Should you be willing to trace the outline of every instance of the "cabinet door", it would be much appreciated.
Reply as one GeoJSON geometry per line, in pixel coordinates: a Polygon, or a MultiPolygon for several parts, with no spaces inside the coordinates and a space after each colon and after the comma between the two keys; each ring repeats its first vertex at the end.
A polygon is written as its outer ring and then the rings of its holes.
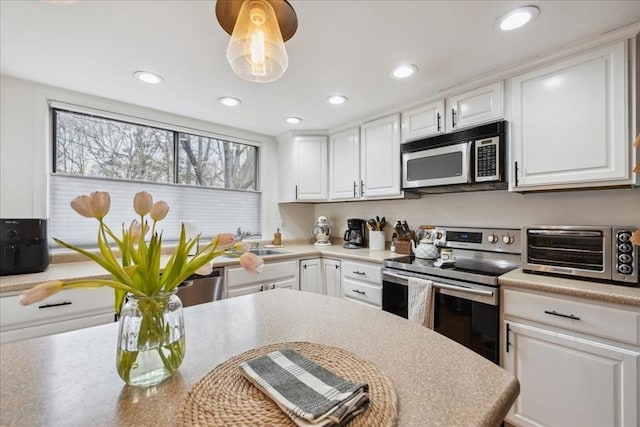
{"type": "Polygon", "coordinates": [[[520,426],[635,426],[638,422],[638,380],[640,361],[640,353],[531,326],[507,321],[505,349],[503,353],[503,367],[516,376],[520,383],[520,393],[505,420],[520,426]]]}
{"type": "Polygon", "coordinates": [[[529,187],[550,187],[563,188],[599,185],[612,185],[617,180],[629,180],[631,172],[628,143],[625,42],[586,53],[511,79],[512,93],[511,150],[513,161],[512,169],[515,176],[510,181],[511,189],[525,190],[529,187]]]}
{"type": "Polygon", "coordinates": [[[473,125],[499,119],[503,117],[503,81],[499,82],[451,97],[446,100],[446,114],[448,114],[446,124],[447,132],[453,131],[473,125]]]}
{"type": "Polygon", "coordinates": [[[295,170],[296,200],[326,200],[328,196],[328,188],[327,179],[328,173],[327,150],[327,143],[325,137],[296,137],[294,141],[294,164],[295,170]]]}
{"type": "Polygon", "coordinates": [[[440,100],[432,103],[409,110],[402,113],[401,142],[406,142],[445,132],[444,101],[440,100]]]}
{"type": "Polygon", "coordinates": [[[399,126],[400,118],[398,113],[384,118],[367,123],[361,126],[361,136],[360,140],[361,150],[361,175],[362,197],[374,197],[400,195],[400,133],[399,126]]]}
{"type": "Polygon", "coordinates": [[[313,292],[322,294],[326,294],[326,290],[323,285],[322,276],[322,270],[320,258],[314,259],[300,260],[300,290],[309,292],[313,292]]]}
{"type": "Polygon", "coordinates": [[[323,269],[323,273],[325,285],[326,293],[327,295],[335,297],[341,297],[341,261],[337,260],[329,259],[322,259],[323,269]]]}
{"type": "Polygon", "coordinates": [[[359,128],[357,127],[330,136],[330,142],[329,153],[330,157],[329,166],[330,173],[329,174],[330,179],[329,190],[331,199],[352,199],[360,197],[360,162],[359,139],[359,128]]]}

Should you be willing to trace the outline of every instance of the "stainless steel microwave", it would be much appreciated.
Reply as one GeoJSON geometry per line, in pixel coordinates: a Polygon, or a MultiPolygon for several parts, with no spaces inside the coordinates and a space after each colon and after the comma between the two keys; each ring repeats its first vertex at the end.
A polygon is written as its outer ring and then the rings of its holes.
{"type": "Polygon", "coordinates": [[[525,226],[522,230],[522,241],[525,242],[522,253],[523,271],[535,272],[566,276],[575,278],[594,279],[620,284],[639,285],[639,248],[630,242],[631,236],[636,227],[630,226],[525,226]]]}
{"type": "Polygon", "coordinates": [[[402,144],[401,148],[402,158],[402,177],[403,189],[411,191],[427,192],[460,191],[507,188],[505,169],[505,134],[506,122],[500,121],[460,131],[402,144]]]}

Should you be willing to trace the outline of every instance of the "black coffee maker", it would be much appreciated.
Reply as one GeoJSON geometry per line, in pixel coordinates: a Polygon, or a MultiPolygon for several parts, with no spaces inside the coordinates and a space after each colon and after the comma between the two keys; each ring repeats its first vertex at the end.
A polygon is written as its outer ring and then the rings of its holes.
{"type": "Polygon", "coordinates": [[[366,247],[365,234],[365,220],[355,218],[347,219],[347,229],[344,235],[344,239],[346,242],[343,246],[344,248],[357,249],[366,247]]]}

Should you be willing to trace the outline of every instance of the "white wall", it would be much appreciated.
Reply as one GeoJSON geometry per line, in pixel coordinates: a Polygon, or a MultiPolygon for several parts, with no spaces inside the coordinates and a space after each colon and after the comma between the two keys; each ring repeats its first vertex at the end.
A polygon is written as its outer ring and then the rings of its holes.
{"type": "Polygon", "coordinates": [[[262,225],[263,235],[268,236],[277,227],[280,219],[277,203],[277,178],[265,165],[277,164],[277,146],[274,138],[204,121],[198,120],[54,87],[48,86],[3,75],[0,79],[0,218],[44,218],[48,217],[47,200],[47,184],[51,169],[51,124],[47,101],[52,100],[162,122],[246,140],[262,143],[260,160],[261,188],[263,196],[263,212],[262,225]]]}
{"type": "MultiPolygon", "coordinates": [[[[504,191],[491,191],[424,195],[419,199],[412,200],[329,203],[315,205],[314,216],[324,215],[328,217],[332,228],[332,236],[341,237],[345,231],[347,218],[361,218],[366,219],[377,216],[385,216],[389,225],[385,231],[387,241],[391,240],[395,219],[406,220],[412,229],[417,229],[420,225],[498,227],[507,228],[519,228],[525,225],[539,224],[562,225],[631,225],[640,227],[640,188],[621,189],[572,191],[521,194],[504,191]]],[[[312,230],[315,219],[300,217],[299,221],[311,221],[306,227],[312,230]]]]}

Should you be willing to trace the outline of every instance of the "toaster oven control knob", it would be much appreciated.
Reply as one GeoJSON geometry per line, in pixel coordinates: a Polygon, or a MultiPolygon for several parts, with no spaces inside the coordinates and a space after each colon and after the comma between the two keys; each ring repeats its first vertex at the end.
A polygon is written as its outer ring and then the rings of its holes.
{"type": "Polygon", "coordinates": [[[632,259],[632,256],[628,254],[620,254],[618,257],[619,262],[624,263],[631,263],[632,259]]]}
{"type": "Polygon", "coordinates": [[[502,238],[503,243],[508,244],[509,244],[513,243],[514,239],[514,237],[513,236],[505,235],[502,238]]]}
{"type": "Polygon", "coordinates": [[[6,232],[7,237],[11,239],[16,237],[17,235],[17,231],[15,230],[10,230],[6,232]]]}
{"type": "Polygon", "coordinates": [[[498,242],[498,236],[494,234],[489,234],[487,237],[487,241],[490,243],[494,243],[498,242]]]}
{"type": "Polygon", "coordinates": [[[624,232],[619,232],[617,237],[619,242],[627,242],[630,240],[631,236],[631,232],[627,231],[622,231],[624,232]]]}
{"type": "Polygon", "coordinates": [[[632,273],[633,269],[630,265],[626,264],[620,264],[618,267],[618,272],[622,273],[627,275],[632,273]]]}
{"type": "Polygon", "coordinates": [[[632,251],[632,247],[631,244],[627,243],[622,243],[618,245],[618,248],[619,252],[625,253],[629,253],[632,251]]]}

